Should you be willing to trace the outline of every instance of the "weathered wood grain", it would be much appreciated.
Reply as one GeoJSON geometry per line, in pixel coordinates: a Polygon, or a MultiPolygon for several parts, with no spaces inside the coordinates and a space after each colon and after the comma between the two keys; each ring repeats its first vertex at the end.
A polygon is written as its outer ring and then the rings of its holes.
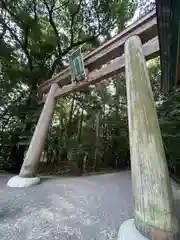
{"type": "Polygon", "coordinates": [[[35,130],[31,141],[27,152],[20,172],[20,177],[32,177],[36,176],[37,165],[38,165],[41,154],[43,150],[44,145],[52,118],[55,105],[55,94],[58,88],[59,88],[58,84],[54,83],[52,85],[47,97],[45,104],[39,119],[35,130]]]}
{"type": "Polygon", "coordinates": [[[175,215],[172,193],[164,150],[158,121],[152,91],[142,47],[140,38],[137,36],[130,37],[125,44],[125,59],[126,83],[128,106],[128,114],[129,130],[130,146],[132,173],[132,178],[134,210],[135,224],[142,234],[150,236],[150,239],[160,239],[164,240],[173,239],[172,236],[176,236],[179,230],[178,221],[175,215]]]}

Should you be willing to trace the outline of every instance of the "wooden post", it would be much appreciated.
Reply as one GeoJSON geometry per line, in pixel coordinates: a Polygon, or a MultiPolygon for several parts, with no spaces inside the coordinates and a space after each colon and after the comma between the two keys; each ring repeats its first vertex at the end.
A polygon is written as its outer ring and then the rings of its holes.
{"type": "Polygon", "coordinates": [[[161,240],[180,239],[178,236],[179,230],[178,221],[175,215],[173,197],[164,150],[154,101],[150,82],[140,39],[138,36],[133,36],[126,41],[125,46],[125,59],[126,81],[126,85],[128,105],[128,119],[129,127],[130,149],[131,158],[132,180],[133,193],[134,213],[134,220],[137,230],[148,239],[161,240]]]}
{"type": "Polygon", "coordinates": [[[19,176],[23,178],[31,178],[36,176],[37,167],[39,162],[40,157],[43,150],[43,149],[47,135],[50,123],[52,119],[54,109],[55,105],[55,93],[59,86],[55,83],[54,82],[51,86],[50,90],[47,97],[41,114],[39,119],[35,130],[30,144],[23,163],[19,176]]]}

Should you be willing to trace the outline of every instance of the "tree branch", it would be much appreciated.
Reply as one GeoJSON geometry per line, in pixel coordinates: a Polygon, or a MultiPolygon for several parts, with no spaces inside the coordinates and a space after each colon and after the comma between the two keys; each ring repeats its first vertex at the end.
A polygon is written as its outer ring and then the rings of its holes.
{"type": "Polygon", "coordinates": [[[57,39],[57,43],[59,56],[61,56],[62,53],[60,45],[60,39],[59,34],[54,21],[53,18],[53,12],[55,4],[55,0],[51,1],[53,2],[51,6],[52,7],[49,7],[47,2],[45,1],[47,0],[43,0],[44,3],[47,9],[49,16],[49,21],[53,29],[57,39]]]}
{"type": "Polygon", "coordinates": [[[63,68],[63,66],[62,62],[60,58],[56,58],[52,65],[52,67],[50,73],[51,76],[48,77],[51,77],[55,71],[56,68],[59,63],[63,68]]]}
{"type": "MultiPolygon", "coordinates": [[[[28,60],[28,63],[30,71],[32,71],[32,60],[28,51],[27,44],[28,46],[28,40],[29,30],[28,26],[25,30],[25,35],[24,44],[22,43],[14,31],[7,25],[5,21],[2,17],[1,15],[0,17],[0,21],[4,27],[8,30],[10,34],[20,46],[24,52],[28,60]]],[[[1,5],[2,9],[6,10],[14,20],[20,22],[23,26],[23,21],[15,14],[11,11],[12,10],[8,8],[6,2],[4,0],[0,0],[1,5]]]]}
{"type": "Polygon", "coordinates": [[[20,46],[21,48],[24,52],[28,60],[29,68],[31,72],[32,70],[32,60],[26,47],[20,40],[16,34],[4,21],[1,17],[0,15],[0,21],[4,27],[8,30],[10,34],[20,46]]]}
{"type": "Polygon", "coordinates": [[[96,38],[96,36],[90,36],[88,37],[87,37],[74,43],[73,43],[66,49],[62,52],[62,56],[66,55],[73,47],[76,47],[82,45],[82,44],[90,42],[96,38]]]}
{"type": "Polygon", "coordinates": [[[17,21],[19,21],[22,25],[23,23],[23,21],[18,17],[17,16],[17,15],[13,13],[14,12],[10,10],[7,6],[6,2],[4,0],[0,0],[1,6],[1,8],[7,11],[10,15],[12,17],[17,21]]]}
{"type": "Polygon", "coordinates": [[[25,34],[24,39],[24,48],[27,49],[28,43],[29,29],[30,28],[26,28],[24,34],[25,34]]]}
{"type": "Polygon", "coordinates": [[[67,2],[66,2],[54,9],[54,11],[58,10],[65,6],[65,5],[70,4],[68,3],[72,0],[67,0],[67,2]]]}
{"type": "MultiPolygon", "coordinates": [[[[80,46],[80,45],[84,43],[91,42],[95,37],[96,36],[91,36],[89,37],[88,37],[82,40],[76,42],[71,45],[66,49],[62,52],[61,56],[63,57],[64,56],[74,47],[80,46]]],[[[51,77],[55,71],[56,68],[59,63],[62,63],[61,60],[62,59],[56,58],[53,64],[50,72],[51,76],[48,77],[51,77]]],[[[62,66],[63,68],[63,65],[62,66]]]]}
{"type": "Polygon", "coordinates": [[[36,4],[36,0],[33,0],[33,8],[35,20],[37,20],[37,11],[36,4]]]}
{"type": "Polygon", "coordinates": [[[83,0],[80,0],[79,4],[76,10],[72,16],[71,21],[71,42],[70,40],[71,46],[73,44],[74,36],[73,25],[74,27],[74,21],[77,14],[79,13],[82,1],[83,0]]]}

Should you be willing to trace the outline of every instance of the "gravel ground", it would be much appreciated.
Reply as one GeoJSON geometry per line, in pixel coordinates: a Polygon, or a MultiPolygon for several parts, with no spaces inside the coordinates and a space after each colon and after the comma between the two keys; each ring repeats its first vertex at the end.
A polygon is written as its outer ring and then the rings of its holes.
{"type": "MultiPolygon", "coordinates": [[[[39,185],[24,189],[15,189],[6,187],[6,182],[10,176],[0,176],[0,240],[88,240],[106,240],[117,239],[117,233],[121,223],[133,216],[132,209],[132,198],[130,173],[126,171],[117,173],[108,174],[83,177],[61,178],[46,179],[39,185]]],[[[178,186],[174,183],[174,193],[176,197],[176,202],[180,207],[180,191],[178,186]]]]}
{"type": "Polygon", "coordinates": [[[122,222],[132,217],[132,201],[130,172],[120,172],[116,173],[84,177],[60,178],[46,179],[39,185],[24,189],[15,189],[6,187],[7,176],[0,176],[0,240],[66,240],[64,239],[73,240],[81,239],[86,240],[105,240],[116,239],[118,230],[122,222]]]}

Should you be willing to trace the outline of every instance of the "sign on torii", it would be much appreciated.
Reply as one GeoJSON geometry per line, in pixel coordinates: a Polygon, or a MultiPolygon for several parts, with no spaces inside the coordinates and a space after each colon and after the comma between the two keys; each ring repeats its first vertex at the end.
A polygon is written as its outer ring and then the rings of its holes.
{"type": "Polygon", "coordinates": [[[71,76],[72,84],[75,80],[75,82],[79,82],[80,81],[85,80],[86,76],[86,73],[84,65],[83,57],[81,51],[81,47],[79,47],[79,48],[69,54],[68,53],[69,66],[71,70],[71,76]]]}

